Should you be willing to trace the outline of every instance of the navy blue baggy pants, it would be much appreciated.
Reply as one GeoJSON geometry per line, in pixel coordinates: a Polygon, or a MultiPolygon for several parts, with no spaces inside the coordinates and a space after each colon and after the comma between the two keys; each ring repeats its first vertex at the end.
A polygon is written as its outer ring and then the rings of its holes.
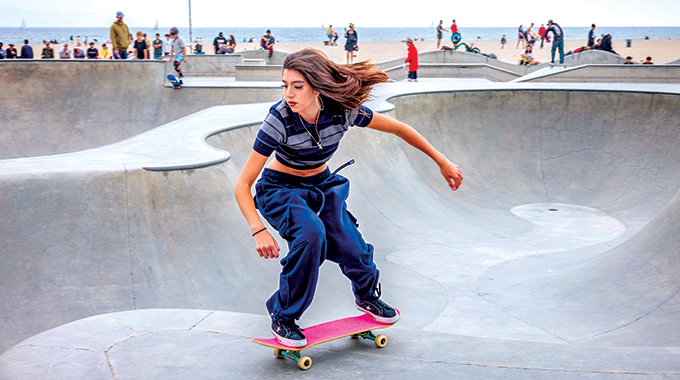
{"type": "Polygon", "coordinates": [[[291,321],[299,319],[312,302],[317,284],[320,266],[327,259],[338,264],[343,274],[350,279],[355,297],[361,300],[373,295],[378,284],[379,272],[373,260],[373,246],[364,241],[359,231],[356,219],[347,209],[346,200],[349,194],[349,180],[339,174],[331,173],[329,169],[310,177],[299,177],[265,168],[256,185],[256,206],[260,212],[288,243],[288,253],[281,261],[282,269],[279,282],[279,288],[266,303],[267,308],[273,321],[291,321]]]}

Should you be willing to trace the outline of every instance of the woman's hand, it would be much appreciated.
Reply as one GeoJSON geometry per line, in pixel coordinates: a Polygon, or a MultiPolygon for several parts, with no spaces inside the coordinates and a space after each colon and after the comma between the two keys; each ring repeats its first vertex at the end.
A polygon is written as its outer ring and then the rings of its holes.
{"type": "Polygon", "coordinates": [[[449,186],[453,191],[457,190],[460,186],[462,182],[463,178],[460,168],[455,164],[448,160],[447,160],[440,166],[441,174],[443,175],[449,186]]]}
{"type": "Polygon", "coordinates": [[[278,258],[279,254],[280,248],[277,242],[271,234],[266,230],[254,235],[256,249],[259,255],[265,259],[274,258],[278,258]]]}

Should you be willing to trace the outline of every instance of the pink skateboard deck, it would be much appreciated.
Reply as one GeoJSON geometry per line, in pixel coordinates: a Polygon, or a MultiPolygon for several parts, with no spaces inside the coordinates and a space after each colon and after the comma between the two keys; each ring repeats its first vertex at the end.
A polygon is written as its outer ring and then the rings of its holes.
{"type": "MultiPolygon", "coordinates": [[[[309,348],[318,344],[350,336],[354,338],[360,337],[373,340],[378,348],[382,348],[386,345],[387,341],[386,337],[382,335],[375,336],[370,330],[384,329],[392,325],[377,322],[370,316],[365,314],[358,316],[350,317],[328,322],[317,325],[304,328],[303,332],[307,340],[307,346],[296,348],[283,345],[274,338],[269,339],[255,338],[252,339],[255,343],[274,348],[275,355],[280,358],[288,358],[297,362],[299,367],[306,370],[310,368],[312,363],[311,358],[300,355],[300,351],[309,348]]],[[[400,310],[395,311],[401,316],[400,310]]]]}

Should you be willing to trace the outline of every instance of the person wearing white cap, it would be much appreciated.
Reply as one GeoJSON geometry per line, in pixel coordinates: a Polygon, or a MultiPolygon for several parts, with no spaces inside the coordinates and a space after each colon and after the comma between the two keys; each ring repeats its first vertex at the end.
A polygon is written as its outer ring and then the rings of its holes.
{"type": "Polygon", "coordinates": [[[127,59],[127,50],[132,39],[131,35],[127,26],[123,21],[124,14],[119,10],[116,15],[117,19],[110,28],[110,38],[112,45],[114,59],[127,59]]]}

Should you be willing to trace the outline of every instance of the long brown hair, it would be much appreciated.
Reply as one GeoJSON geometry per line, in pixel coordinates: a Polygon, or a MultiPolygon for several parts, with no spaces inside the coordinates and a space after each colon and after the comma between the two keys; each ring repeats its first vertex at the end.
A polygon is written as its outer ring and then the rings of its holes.
{"type": "Polygon", "coordinates": [[[370,99],[370,92],[375,84],[386,82],[390,79],[387,74],[380,70],[374,69],[375,64],[365,61],[344,65],[337,64],[332,61],[322,52],[313,48],[306,48],[286,56],[283,65],[283,69],[295,70],[303,75],[312,88],[317,91],[325,98],[335,103],[340,107],[346,109],[353,109],[370,99]]]}

